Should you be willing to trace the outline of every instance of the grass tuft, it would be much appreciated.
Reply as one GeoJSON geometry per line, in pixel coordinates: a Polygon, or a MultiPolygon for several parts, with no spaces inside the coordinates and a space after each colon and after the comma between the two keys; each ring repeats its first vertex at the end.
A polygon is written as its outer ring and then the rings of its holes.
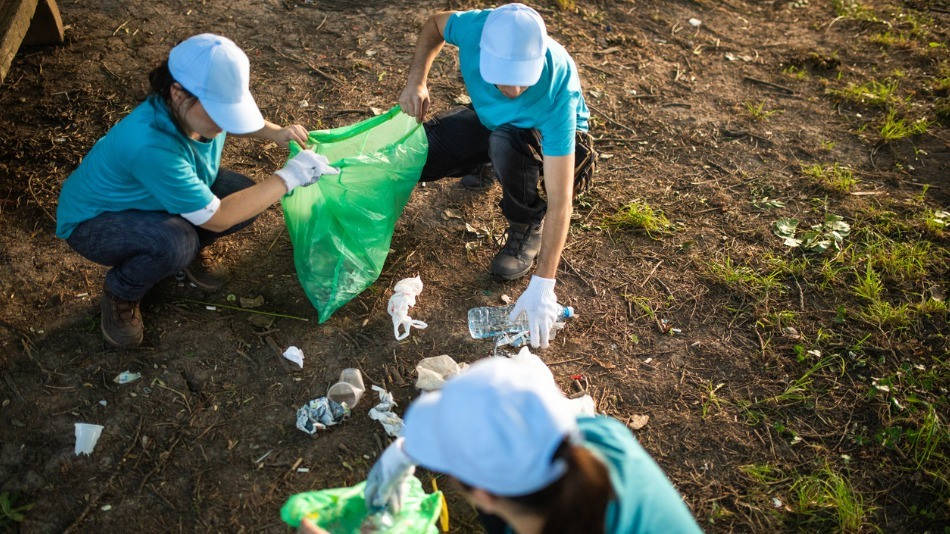
{"type": "Polygon", "coordinates": [[[781,110],[765,110],[765,102],[754,103],[750,101],[743,103],[752,119],[761,122],[767,121],[772,116],[781,112],[781,110]]]}
{"type": "Polygon", "coordinates": [[[902,139],[915,135],[923,134],[927,132],[930,125],[926,118],[921,118],[908,124],[902,118],[898,118],[896,111],[892,110],[888,112],[880,129],[880,134],[881,138],[885,143],[902,139]]]}
{"type": "Polygon", "coordinates": [[[654,232],[663,232],[668,230],[673,226],[667,218],[660,210],[655,210],[645,202],[634,201],[629,203],[613,214],[606,217],[605,222],[608,227],[618,229],[632,229],[636,230],[641,229],[650,234],[654,232]]]}
{"type": "Polygon", "coordinates": [[[835,524],[838,530],[845,532],[856,532],[862,529],[871,510],[864,503],[863,497],[854,489],[849,481],[826,466],[815,474],[800,477],[791,487],[795,498],[796,512],[806,517],[805,522],[811,524],[820,530],[826,530],[818,525],[831,523],[835,524]]]}
{"type": "Polygon", "coordinates": [[[845,89],[831,89],[830,93],[841,100],[860,105],[884,108],[901,103],[901,99],[895,95],[898,87],[898,80],[888,80],[881,82],[875,80],[871,80],[863,84],[857,85],[850,83],[845,89]]]}
{"type": "Polygon", "coordinates": [[[841,194],[846,194],[852,191],[857,182],[853,175],[853,171],[848,167],[841,166],[837,162],[830,166],[824,166],[820,164],[816,164],[809,166],[803,166],[801,169],[804,174],[811,177],[817,185],[827,190],[841,194]]]}

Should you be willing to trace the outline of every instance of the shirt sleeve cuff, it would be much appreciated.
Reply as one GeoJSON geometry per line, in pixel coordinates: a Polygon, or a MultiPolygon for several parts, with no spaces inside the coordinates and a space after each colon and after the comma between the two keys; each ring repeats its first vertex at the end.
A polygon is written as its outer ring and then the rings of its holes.
{"type": "Polygon", "coordinates": [[[213,196],[211,202],[205,207],[198,210],[186,213],[182,213],[181,216],[195,226],[199,226],[210,220],[220,207],[221,201],[217,196],[213,196]]]}

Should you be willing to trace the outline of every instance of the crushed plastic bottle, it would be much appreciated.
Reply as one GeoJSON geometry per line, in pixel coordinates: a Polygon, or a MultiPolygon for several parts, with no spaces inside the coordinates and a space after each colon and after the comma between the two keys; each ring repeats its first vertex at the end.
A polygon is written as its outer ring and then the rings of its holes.
{"type": "MultiPolygon", "coordinates": [[[[515,305],[471,308],[468,313],[468,322],[470,334],[474,339],[496,338],[506,334],[515,334],[529,331],[527,316],[523,313],[514,321],[509,321],[509,316],[515,305]]],[[[575,316],[574,307],[562,307],[558,317],[558,322],[575,316]]]]}

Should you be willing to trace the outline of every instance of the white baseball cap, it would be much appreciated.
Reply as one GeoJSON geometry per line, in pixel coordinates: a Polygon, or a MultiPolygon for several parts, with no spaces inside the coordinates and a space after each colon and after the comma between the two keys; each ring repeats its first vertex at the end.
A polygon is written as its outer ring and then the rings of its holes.
{"type": "Polygon", "coordinates": [[[198,99],[209,115],[220,128],[230,133],[241,134],[257,131],[264,127],[264,119],[249,89],[249,61],[245,53],[230,39],[214,34],[206,33],[193,36],[181,42],[171,50],[168,61],[169,70],[173,78],[198,99]]]}
{"type": "Polygon", "coordinates": [[[512,3],[493,9],[487,17],[482,32],[480,42],[480,72],[483,79],[490,84],[529,87],[538,82],[544,67],[547,35],[545,25],[539,14],[534,9],[519,3],[512,3]]]}
{"type": "Polygon", "coordinates": [[[464,483],[501,496],[518,496],[533,493],[555,482],[567,470],[564,460],[553,460],[553,455],[564,439],[577,433],[576,413],[560,391],[546,367],[506,358],[492,357],[475,363],[465,371],[447,381],[441,390],[423,394],[407,410],[404,431],[404,450],[411,459],[426,468],[453,476],[464,483]]]}

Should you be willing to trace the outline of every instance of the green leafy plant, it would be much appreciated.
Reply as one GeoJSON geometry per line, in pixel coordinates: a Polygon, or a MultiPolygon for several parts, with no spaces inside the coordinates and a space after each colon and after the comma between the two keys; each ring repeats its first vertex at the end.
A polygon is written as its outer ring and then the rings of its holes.
{"type": "Polygon", "coordinates": [[[14,504],[14,499],[9,492],[2,492],[0,495],[0,527],[11,522],[22,522],[25,518],[24,512],[28,511],[34,507],[34,503],[27,504],[18,506],[14,504]]]}
{"type": "Polygon", "coordinates": [[[763,122],[769,119],[773,115],[781,113],[781,110],[765,110],[765,102],[754,103],[747,100],[744,104],[748,112],[753,119],[757,121],[763,122]]]}
{"type": "Polygon", "coordinates": [[[809,230],[803,232],[796,237],[799,221],[793,218],[783,218],[773,222],[773,233],[782,239],[785,245],[794,248],[800,248],[806,252],[822,253],[832,248],[840,250],[844,240],[850,233],[850,225],[844,221],[842,217],[832,214],[826,214],[825,220],[822,224],[812,225],[809,230]]]}

